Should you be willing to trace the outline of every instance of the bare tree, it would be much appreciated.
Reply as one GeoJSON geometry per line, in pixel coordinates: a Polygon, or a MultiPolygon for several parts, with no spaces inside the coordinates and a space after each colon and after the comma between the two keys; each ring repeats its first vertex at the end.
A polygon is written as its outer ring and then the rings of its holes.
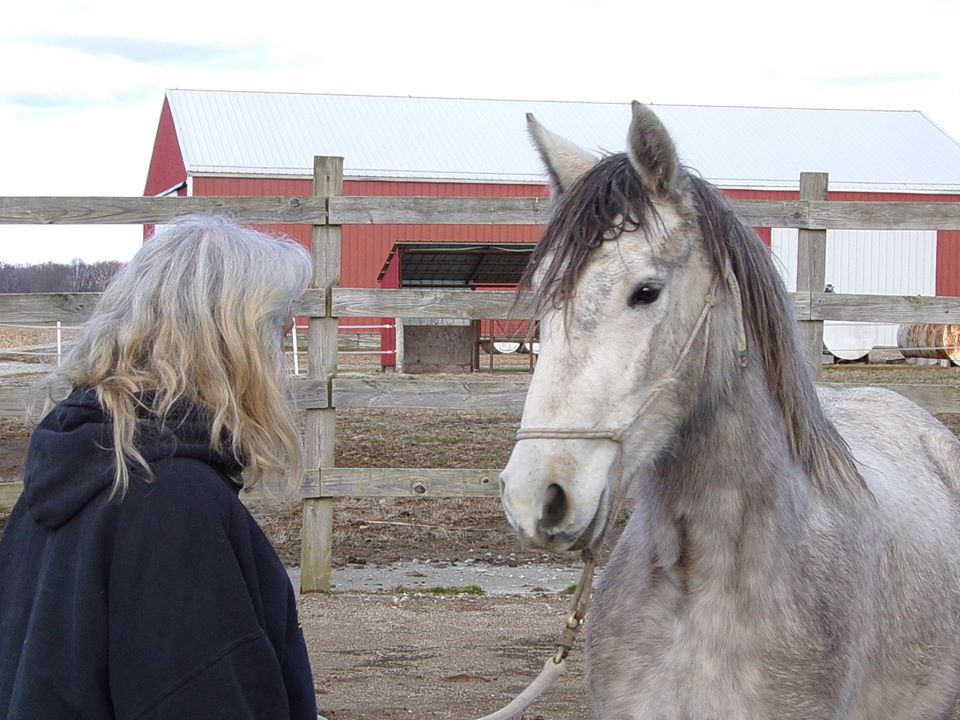
{"type": "Polygon", "coordinates": [[[123,264],[117,261],[108,261],[93,263],[87,263],[79,259],[75,259],[68,264],[48,263],[28,265],[21,265],[0,263],[0,292],[5,293],[93,292],[102,292],[123,264]]]}

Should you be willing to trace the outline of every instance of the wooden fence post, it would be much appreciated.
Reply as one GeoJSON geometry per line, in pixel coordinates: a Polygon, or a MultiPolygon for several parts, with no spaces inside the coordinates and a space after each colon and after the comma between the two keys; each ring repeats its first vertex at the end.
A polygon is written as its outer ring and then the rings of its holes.
{"type": "MultiPolygon", "coordinates": [[[[338,319],[330,316],[332,289],[340,282],[341,226],[325,224],[312,226],[312,250],[314,261],[314,287],[326,290],[328,316],[308,319],[308,379],[326,383],[328,408],[306,410],[304,430],[305,469],[315,469],[334,466],[335,428],[336,412],[333,406],[332,380],[336,374],[338,331],[338,319]]],[[[301,547],[301,592],[329,592],[331,587],[333,512],[333,499],[322,498],[304,498],[301,547]]],[[[314,195],[326,197],[343,194],[343,157],[314,157],[314,195]]]]}
{"type": "Polygon", "coordinates": [[[405,343],[404,338],[405,326],[404,319],[400,317],[395,317],[395,371],[398,375],[404,372],[404,365],[405,343]]]}
{"type": "MultiPolygon", "coordinates": [[[[825,288],[825,271],[827,230],[799,229],[798,236],[797,280],[797,293],[822,293],[825,288]]],[[[802,319],[799,324],[801,351],[810,363],[814,381],[819,377],[822,365],[823,345],[823,321],[802,319]]],[[[828,173],[803,172],[800,176],[800,201],[828,200],[828,173]]]]}

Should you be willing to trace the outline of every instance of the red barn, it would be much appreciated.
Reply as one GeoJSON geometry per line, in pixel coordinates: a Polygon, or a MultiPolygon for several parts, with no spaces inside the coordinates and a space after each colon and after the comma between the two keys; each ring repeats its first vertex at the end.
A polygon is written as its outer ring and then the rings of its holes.
{"type": "MultiPolygon", "coordinates": [[[[599,153],[623,150],[630,114],[629,103],[553,102],[219,91],[168,90],[164,99],[144,195],[244,196],[311,195],[312,158],[317,155],[344,156],[344,195],[386,196],[522,197],[547,195],[540,161],[526,137],[524,115],[531,111],[546,127],[599,153]]],[[[676,140],[682,160],[737,199],[797,199],[800,172],[822,171],[830,173],[830,199],[960,202],[960,145],[920,112],[663,105],[653,107],[676,140]]],[[[845,238],[844,247],[856,247],[855,258],[828,250],[828,280],[838,292],[960,295],[960,232],[922,234],[865,232],[845,238]]],[[[536,242],[541,229],[532,226],[366,225],[343,227],[341,285],[348,287],[374,287],[390,251],[399,242],[428,242],[492,244],[536,242]]],[[[791,284],[791,231],[761,228],[757,231],[783,260],[785,279],[791,284]]],[[[309,226],[274,226],[266,230],[282,232],[309,246],[309,226]]],[[[888,328],[879,343],[890,344],[888,328]]]]}

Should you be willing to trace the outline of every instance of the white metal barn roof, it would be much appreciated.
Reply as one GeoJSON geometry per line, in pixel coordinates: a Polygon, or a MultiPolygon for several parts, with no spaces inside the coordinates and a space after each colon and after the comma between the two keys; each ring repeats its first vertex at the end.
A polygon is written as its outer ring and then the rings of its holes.
{"type": "MultiPolygon", "coordinates": [[[[623,150],[630,116],[629,103],[556,102],[223,91],[167,90],[167,97],[189,175],[226,174],[278,176],[311,176],[314,155],[341,155],[347,178],[504,182],[543,182],[543,171],[525,131],[525,113],[532,112],[543,125],[593,151],[615,152],[623,150]]],[[[801,171],[830,172],[830,189],[960,193],[960,144],[918,111],[891,111],[652,105],[676,140],[682,160],[721,187],[767,189],[796,188],[801,171]]]]}

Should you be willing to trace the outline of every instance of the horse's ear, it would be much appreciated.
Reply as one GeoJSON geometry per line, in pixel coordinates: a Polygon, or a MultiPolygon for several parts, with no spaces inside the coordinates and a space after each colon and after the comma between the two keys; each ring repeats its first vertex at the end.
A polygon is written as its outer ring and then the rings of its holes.
{"type": "Polygon", "coordinates": [[[529,135],[534,143],[548,173],[553,193],[557,195],[569,190],[577,179],[599,162],[597,158],[582,148],[546,129],[529,112],[526,116],[529,135]]]}
{"type": "Polygon", "coordinates": [[[653,196],[668,199],[675,199],[679,197],[679,160],[673,140],[660,120],[651,109],[634,100],[632,106],[632,118],[627,140],[628,155],[634,168],[638,174],[645,189],[653,196]]]}

